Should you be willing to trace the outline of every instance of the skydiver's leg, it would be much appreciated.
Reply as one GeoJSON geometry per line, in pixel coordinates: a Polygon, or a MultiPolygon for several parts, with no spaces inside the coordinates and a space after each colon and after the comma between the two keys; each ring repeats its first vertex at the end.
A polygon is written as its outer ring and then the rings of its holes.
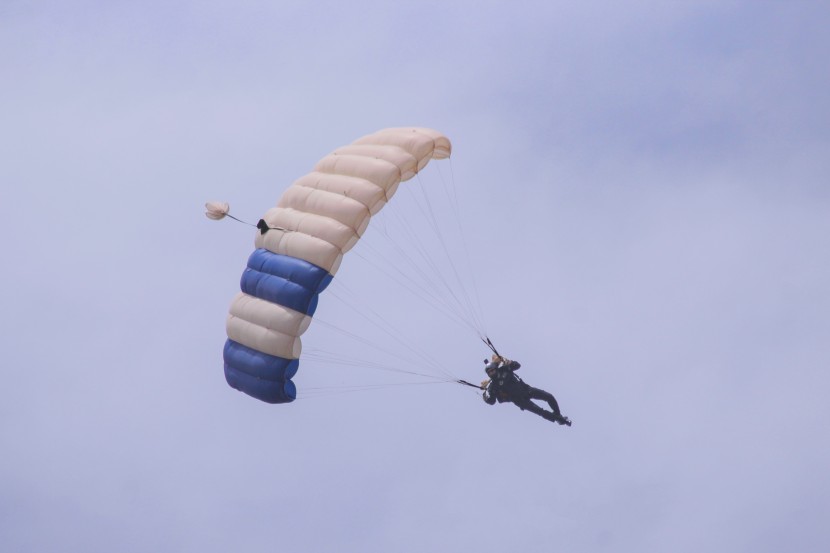
{"type": "Polygon", "coordinates": [[[550,421],[554,422],[558,422],[559,418],[555,414],[548,411],[539,406],[528,399],[524,401],[513,401],[520,409],[529,411],[550,421]]]}
{"type": "Polygon", "coordinates": [[[528,391],[530,399],[535,399],[547,402],[553,412],[557,417],[561,416],[561,412],[557,402],[554,396],[548,392],[531,386],[528,391]]]}
{"type": "MultiPolygon", "coordinates": [[[[547,418],[556,422],[570,426],[570,420],[562,415],[557,402],[554,396],[548,392],[537,388],[530,387],[528,391],[530,399],[535,399],[547,402],[552,411],[552,418],[547,418]]],[[[529,400],[528,403],[533,404],[529,400]]]]}

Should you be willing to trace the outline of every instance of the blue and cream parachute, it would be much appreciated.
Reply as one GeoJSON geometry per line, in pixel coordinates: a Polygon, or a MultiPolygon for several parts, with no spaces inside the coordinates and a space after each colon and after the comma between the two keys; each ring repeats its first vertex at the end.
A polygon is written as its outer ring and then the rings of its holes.
{"type": "MultiPolygon", "coordinates": [[[[286,403],[296,399],[296,388],[291,379],[297,372],[302,349],[300,336],[307,330],[317,306],[318,296],[329,284],[340,266],[344,254],[352,248],[364,233],[372,216],[379,212],[393,196],[401,182],[412,178],[432,159],[447,159],[452,151],[450,141],[438,131],[422,128],[389,128],[363,137],[349,145],[339,148],[319,161],[311,172],[295,181],[283,194],[276,207],[269,210],[263,218],[268,228],[256,236],[255,247],[241,278],[241,291],[232,301],[226,326],[228,338],[224,348],[224,369],[228,385],[267,403],[286,403]]],[[[220,219],[228,213],[228,204],[211,202],[207,205],[209,218],[220,219]]]]}

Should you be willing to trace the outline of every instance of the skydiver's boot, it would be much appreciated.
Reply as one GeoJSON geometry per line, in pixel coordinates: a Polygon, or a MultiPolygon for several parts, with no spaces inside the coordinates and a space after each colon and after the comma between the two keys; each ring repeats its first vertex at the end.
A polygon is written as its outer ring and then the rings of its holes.
{"type": "Polygon", "coordinates": [[[547,420],[557,423],[560,425],[565,425],[570,427],[572,423],[567,417],[563,416],[560,412],[556,412],[542,411],[541,416],[547,420]]]}
{"type": "Polygon", "coordinates": [[[544,412],[540,413],[543,418],[547,420],[552,422],[561,424],[559,416],[555,413],[550,412],[546,411],[542,411],[544,412]]]}

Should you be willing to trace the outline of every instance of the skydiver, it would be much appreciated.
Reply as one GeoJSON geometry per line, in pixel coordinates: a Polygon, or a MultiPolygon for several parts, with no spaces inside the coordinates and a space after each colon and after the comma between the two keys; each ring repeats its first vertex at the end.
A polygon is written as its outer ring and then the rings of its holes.
{"type": "Polygon", "coordinates": [[[522,410],[527,410],[548,420],[562,425],[571,426],[571,421],[566,417],[562,415],[555,397],[547,391],[532,387],[521,380],[514,372],[520,368],[519,363],[494,354],[489,362],[485,361],[485,370],[489,378],[481,383],[480,388],[484,390],[483,395],[484,401],[490,405],[506,402],[512,402],[522,410]],[[531,401],[535,399],[547,402],[551,411],[546,410],[531,401]]]}

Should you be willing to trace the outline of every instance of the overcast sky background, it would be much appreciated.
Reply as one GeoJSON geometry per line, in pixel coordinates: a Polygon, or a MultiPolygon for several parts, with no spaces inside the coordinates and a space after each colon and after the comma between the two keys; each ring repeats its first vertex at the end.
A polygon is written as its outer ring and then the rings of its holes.
{"type": "MultiPolygon", "coordinates": [[[[0,454],[0,550],[17,552],[316,551],[826,552],[830,547],[830,440],[827,433],[830,350],[830,7],[799,1],[478,2],[52,1],[0,0],[0,196],[2,207],[0,454]],[[471,389],[451,384],[402,386],[305,398],[286,406],[268,406],[227,387],[221,370],[225,315],[253,242],[253,228],[203,218],[205,200],[226,199],[237,216],[255,221],[325,153],[374,130],[403,124],[436,128],[453,140],[453,160],[431,163],[415,187],[452,186],[460,196],[465,276],[474,276],[489,334],[505,354],[522,362],[525,381],[553,392],[574,426],[562,428],[509,405],[486,406],[471,389]]],[[[319,320],[380,342],[383,338],[337,298],[357,297],[458,376],[478,383],[486,347],[402,289],[389,288],[366,261],[360,245],[321,300],[319,320]]],[[[387,383],[398,376],[364,369],[337,369],[312,360],[301,363],[297,386],[387,383]]],[[[303,346],[371,357],[372,351],[320,324],[306,334],[303,346]]],[[[411,187],[390,208],[418,221],[411,187]]],[[[449,215],[442,218],[454,241],[460,238],[449,215]]]]}

